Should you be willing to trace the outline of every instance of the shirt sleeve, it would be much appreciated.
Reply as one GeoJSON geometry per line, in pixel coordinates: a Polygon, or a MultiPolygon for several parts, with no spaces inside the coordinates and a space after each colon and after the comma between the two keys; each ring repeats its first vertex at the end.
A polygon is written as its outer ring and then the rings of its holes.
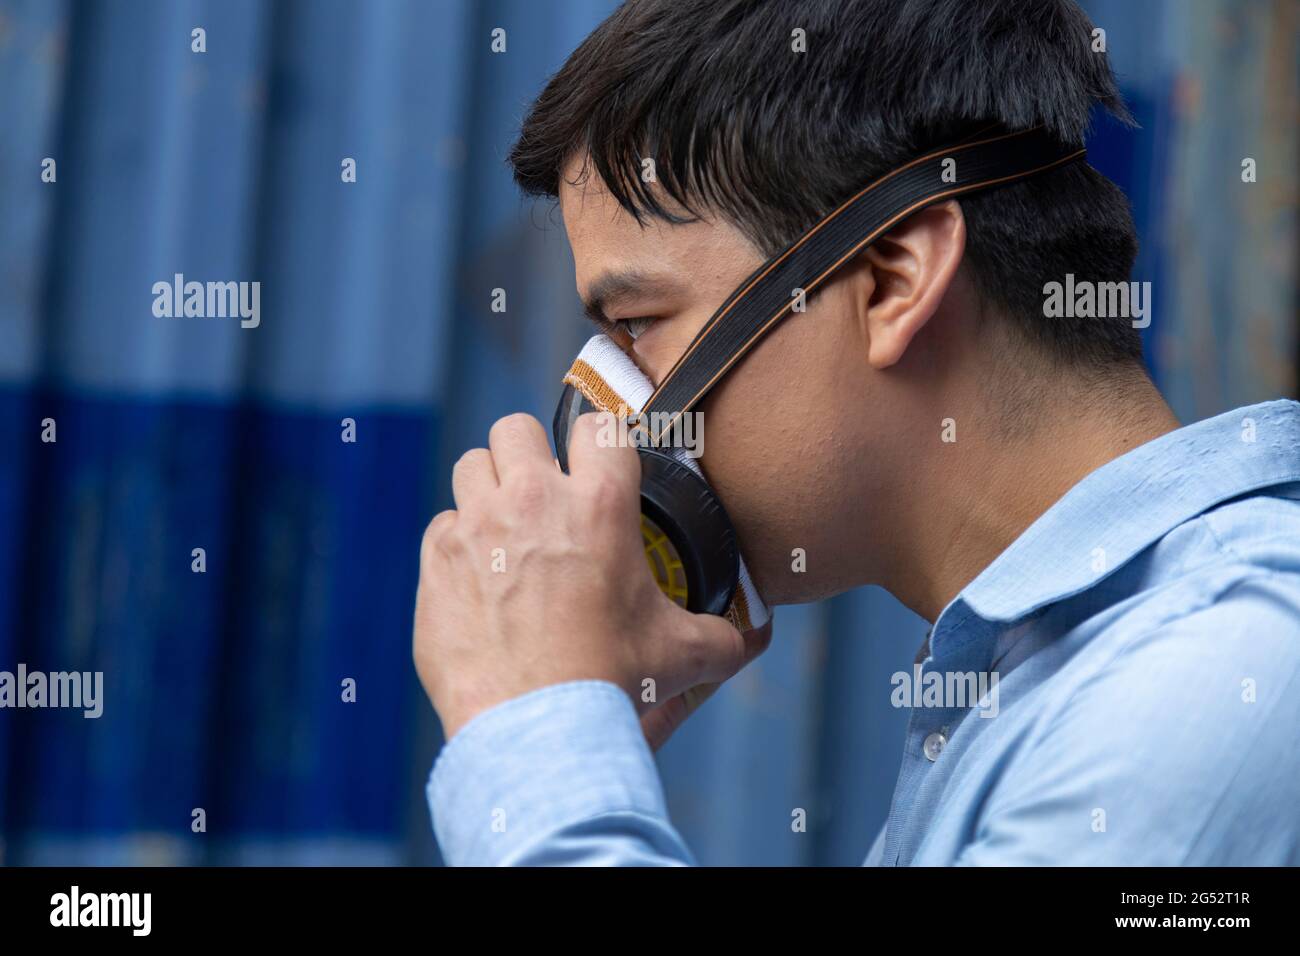
{"type": "Polygon", "coordinates": [[[591,865],[614,866],[694,865],[694,858],[668,820],[660,779],[632,701],[622,689],[607,681],[581,680],[544,687],[492,707],[469,720],[440,751],[428,780],[427,796],[435,833],[447,864],[462,866],[529,865],[591,865]]]}

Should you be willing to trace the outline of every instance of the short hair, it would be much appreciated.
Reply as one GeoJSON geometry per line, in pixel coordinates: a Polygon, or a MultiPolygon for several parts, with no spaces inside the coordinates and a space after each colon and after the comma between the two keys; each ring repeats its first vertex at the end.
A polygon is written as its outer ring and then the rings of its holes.
{"type": "MultiPolygon", "coordinates": [[[[863,185],[909,159],[989,125],[1018,129],[1042,125],[1064,143],[1082,144],[1096,106],[1132,125],[1105,54],[1093,51],[1092,23],[1072,0],[627,0],[580,44],[534,102],[509,157],[517,182],[526,194],[558,197],[562,171],[575,155],[587,159],[623,208],[643,222],[649,217],[676,223],[710,211],[734,225],[767,257],[780,252],[863,185]],[[641,177],[642,157],[654,157],[657,185],[677,205],[671,209],[641,177]],[[804,30],[806,53],[794,53],[794,29],[804,30]]],[[[982,303],[995,305],[1025,337],[1059,361],[1096,370],[1142,361],[1141,338],[1126,317],[1045,317],[1043,286],[1073,272],[1076,281],[1127,282],[1138,248],[1129,204],[1119,187],[1085,163],[1074,164],[960,201],[967,224],[966,261],[982,303]]]]}

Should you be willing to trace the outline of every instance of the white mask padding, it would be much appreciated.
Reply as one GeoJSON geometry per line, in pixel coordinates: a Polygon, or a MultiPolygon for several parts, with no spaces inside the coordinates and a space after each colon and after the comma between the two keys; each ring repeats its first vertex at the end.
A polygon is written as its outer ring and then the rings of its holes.
{"type": "MultiPolygon", "coordinates": [[[[618,398],[632,412],[641,412],[654,390],[653,385],[635,363],[614,341],[604,334],[597,334],[585,344],[564,380],[565,384],[571,384],[600,410],[618,412],[618,398]]],[[[762,627],[770,617],[770,611],[758,595],[742,556],[739,562],[739,585],[737,597],[727,615],[740,630],[762,627]]],[[[698,461],[681,448],[664,448],[673,457],[703,477],[698,461]]]]}

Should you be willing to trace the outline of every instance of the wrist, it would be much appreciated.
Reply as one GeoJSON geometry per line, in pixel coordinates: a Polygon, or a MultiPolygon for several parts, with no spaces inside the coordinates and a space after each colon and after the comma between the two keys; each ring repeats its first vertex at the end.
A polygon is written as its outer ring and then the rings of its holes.
{"type": "Polygon", "coordinates": [[[560,685],[594,681],[611,685],[622,691],[636,707],[637,698],[635,692],[628,688],[640,686],[636,681],[629,682],[609,673],[586,670],[572,674],[496,688],[490,691],[470,694],[452,692],[440,696],[435,708],[443,728],[444,741],[449,741],[476,717],[500,706],[542,690],[560,685]]]}

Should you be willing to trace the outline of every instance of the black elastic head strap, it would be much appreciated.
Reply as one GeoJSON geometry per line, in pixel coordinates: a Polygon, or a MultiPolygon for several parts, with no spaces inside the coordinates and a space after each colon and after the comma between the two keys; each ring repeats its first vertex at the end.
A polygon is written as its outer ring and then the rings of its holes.
{"type": "Polygon", "coordinates": [[[862,189],[744,281],[707,322],[646,403],[635,425],[649,433],[648,443],[654,445],[769,331],[792,310],[802,289],[805,299],[859,252],[899,222],[930,204],[1030,177],[1085,157],[1085,148],[1063,145],[1039,127],[1029,130],[985,136],[931,152],[892,171],[862,189]]]}

